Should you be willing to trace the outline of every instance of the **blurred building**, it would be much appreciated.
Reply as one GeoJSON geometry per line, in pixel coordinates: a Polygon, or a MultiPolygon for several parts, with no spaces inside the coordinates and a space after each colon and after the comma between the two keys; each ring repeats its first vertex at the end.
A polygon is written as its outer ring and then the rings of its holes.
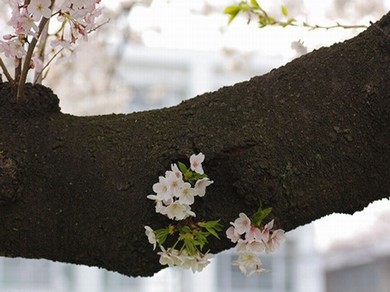
{"type": "Polygon", "coordinates": [[[347,240],[337,242],[326,252],[324,264],[326,279],[326,292],[337,292],[341,291],[346,292],[386,292],[390,291],[390,212],[382,214],[371,228],[347,240]]]}
{"type": "Polygon", "coordinates": [[[232,262],[237,256],[233,249],[219,254],[203,272],[194,274],[190,271],[177,268],[167,268],[150,278],[132,278],[100,269],[74,265],[57,263],[45,260],[33,260],[0,258],[0,291],[11,292],[112,292],[228,292],[251,292],[255,291],[270,292],[324,292],[324,275],[321,268],[321,257],[314,249],[312,231],[312,225],[288,233],[288,239],[279,251],[272,255],[261,255],[263,266],[269,271],[260,276],[245,277],[236,266],[232,266],[232,262]]]}

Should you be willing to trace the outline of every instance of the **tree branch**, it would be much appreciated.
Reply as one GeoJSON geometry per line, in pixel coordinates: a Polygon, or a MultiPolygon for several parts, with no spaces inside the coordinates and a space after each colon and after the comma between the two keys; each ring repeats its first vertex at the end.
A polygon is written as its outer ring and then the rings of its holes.
{"type": "MultiPolygon", "coordinates": [[[[145,235],[143,225],[149,225],[158,228],[166,225],[168,221],[154,212],[154,205],[145,197],[152,192],[151,187],[172,163],[178,161],[186,162],[188,155],[201,151],[206,155],[205,170],[215,183],[208,188],[208,192],[193,208],[199,219],[220,219],[225,228],[240,212],[253,213],[261,201],[265,207],[271,206],[278,226],[288,231],[334,212],[352,213],[365,207],[369,202],[390,196],[390,82],[390,53],[381,41],[386,37],[373,26],[349,41],[315,51],[263,76],[194,98],[172,108],[121,115],[78,117],[59,113],[57,97],[41,86],[27,86],[27,104],[21,107],[10,102],[13,88],[6,84],[0,84],[0,184],[0,253],[12,257],[42,258],[101,267],[128,275],[151,275],[162,268],[145,235]]],[[[209,242],[211,251],[216,253],[232,246],[227,240],[209,242]]],[[[376,24],[385,31],[390,30],[390,14],[376,24]]]]}

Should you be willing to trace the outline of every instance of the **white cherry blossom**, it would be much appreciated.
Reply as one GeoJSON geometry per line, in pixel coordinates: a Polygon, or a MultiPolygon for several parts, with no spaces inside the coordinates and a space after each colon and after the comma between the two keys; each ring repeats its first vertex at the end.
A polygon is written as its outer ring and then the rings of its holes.
{"type": "Polygon", "coordinates": [[[209,178],[204,178],[197,180],[194,187],[197,192],[199,197],[203,197],[205,195],[206,191],[206,187],[207,187],[213,183],[209,178]]]}
{"type": "Polygon", "coordinates": [[[248,276],[249,276],[256,272],[257,271],[261,270],[261,261],[260,259],[255,253],[251,252],[242,252],[241,254],[240,252],[238,259],[235,261],[233,261],[233,265],[238,266],[242,273],[248,276]]]}
{"type": "Polygon", "coordinates": [[[175,196],[179,198],[179,203],[187,205],[191,205],[194,203],[195,199],[194,197],[198,194],[196,190],[191,187],[191,184],[187,183],[183,183],[178,189],[175,196]]]}
{"type": "Polygon", "coordinates": [[[167,215],[169,219],[178,220],[182,220],[189,216],[187,216],[187,211],[188,209],[186,205],[181,204],[177,201],[173,202],[173,203],[166,207],[166,215],[167,215]]]}
{"type": "Polygon", "coordinates": [[[156,247],[157,243],[154,231],[153,230],[150,226],[144,226],[145,230],[145,233],[148,238],[149,243],[153,244],[153,251],[156,247]]]}
{"type": "Polygon", "coordinates": [[[204,161],[205,157],[205,155],[201,153],[197,154],[198,155],[192,154],[190,157],[190,166],[191,170],[196,172],[200,174],[204,174],[204,171],[202,167],[202,162],[204,161]]]}
{"type": "Polygon", "coordinates": [[[170,267],[175,265],[175,261],[171,254],[161,246],[160,245],[161,251],[156,254],[160,255],[159,263],[162,265],[168,265],[170,267]]]}
{"type": "Polygon", "coordinates": [[[175,172],[171,171],[166,171],[166,175],[165,176],[167,180],[169,187],[169,188],[172,193],[176,193],[177,191],[184,183],[183,179],[175,172]]]}
{"type": "Polygon", "coordinates": [[[154,184],[153,186],[153,190],[157,195],[157,196],[160,200],[164,200],[167,201],[172,198],[171,184],[169,180],[165,177],[161,176],[159,178],[159,182],[154,184]]]}
{"type": "Polygon", "coordinates": [[[252,240],[247,242],[245,246],[246,251],[251,252],[257,253],[262,252],[266,250],[266,246],[263,241],[259,240],[252,240]]]}

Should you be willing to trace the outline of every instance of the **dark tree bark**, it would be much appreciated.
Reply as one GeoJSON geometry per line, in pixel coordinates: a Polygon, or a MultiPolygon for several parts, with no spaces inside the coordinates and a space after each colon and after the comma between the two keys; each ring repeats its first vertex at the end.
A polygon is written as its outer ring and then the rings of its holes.
{"type": "MultiPolygon", "coordinates": [[[[187,162],[188,155],[202,151],[206,155],[205,170],[215,182],[194,207],[199,219],[220,219],[225,227],[241,212],[252,213],[259,205],[272,206],[277,225],[287,231],[334,212],[353,213],[375,200],[390,197],[390,14],[352,40],[315,51],[263,76],[188,100],[175,107],[126,115],[78,117],[59,112],[57,96],[42,86],[28,86],[26,104],[15,104],[15,92],[6,82],[0,85],[0,254],[9,257],[41,258],[101,267],[128,275],[151,275],[162,268],[144,233],[144,224],[157,228],[167,225],[169,221],[154,211],[154,204],[145,197],[152,192],[151,187],[172,163],[178,161],[187,162]]],[[[215,253],[231,247],[227,239],[210,242],[210,250],[215,253]]]]}

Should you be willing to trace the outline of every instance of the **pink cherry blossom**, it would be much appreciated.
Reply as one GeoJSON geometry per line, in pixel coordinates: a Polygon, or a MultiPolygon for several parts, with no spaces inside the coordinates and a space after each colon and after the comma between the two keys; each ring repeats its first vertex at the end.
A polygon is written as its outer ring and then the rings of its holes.
{"type": "Polygon", "coordinates": [[[31,13],[34,21],[38,21],[43,17],[47,18],[48,20],[51,16],[51,9],[49,8],[51,4],[51,0],[31,0],[31,1],[27,8],[29,13],[31,13]]]}
{"type": "Polygon", "coordinates": [[[247,231],[245,235],[245,239],[249,241],[258,240],[256,241],[261,241],[262,239],[262,233],[258,227],[251,225],[249,229],[247,231]]]}
{"type": "Polygon", "coordinates": [[[175,164],[171,164],[171,170],[177,178],[178,179],[182,179],[183,176],[181,171],[179,169],[177,165],[175,164]]]}
{"type": "Polygon", "coordinates": [[[1,41],[0,42],[0,52],[4,53],[6,57],[17,58],[21,58],[25,56],[26,55],[26,51],[24,47],[22,42],[17,38],[15,38],[7,42],[1,41]]]}
{"type": "Polygon", "coordinates": [[[251,225],[251,221],[247,216],[245,213],[240,213],[238,218],[233,222],[235,223],[231,223],[235,228],[236,232],[241,235],[245,233],[250,230],[251,225]]]}
{"type": "Polygon", "coordinates": [[[269,240],[271,230],[272,230],[274,224],[274,220],[271,221],[265,225],[263,230],[262,231],[263,240],[266,242],[269,240]]]}
{"type": "Polygon", "coordinates": [[[43,62],[40,56],[39,56],[35,54],[32,58],[31,61],[31,66],[35,71],[39,73],[42,72],[43,68],[43,62]]]}
{"type": "Polygon", "coordinates": [[[285,234],[284,230],[279,229],[274,231],[273,231],[271,236],[266,245],[266,252],[273,252],[279,248],[281,244],[285,241],[285,234]]]}
{"type": "Polygon", "coordinates": [[[240,234],[238,234],[238,233],[232,225],[231,227],[230,227],[226,230],[226,234],[227,238],[231,240],[234,244],[235,243],[240,239],[240,234]]]}

